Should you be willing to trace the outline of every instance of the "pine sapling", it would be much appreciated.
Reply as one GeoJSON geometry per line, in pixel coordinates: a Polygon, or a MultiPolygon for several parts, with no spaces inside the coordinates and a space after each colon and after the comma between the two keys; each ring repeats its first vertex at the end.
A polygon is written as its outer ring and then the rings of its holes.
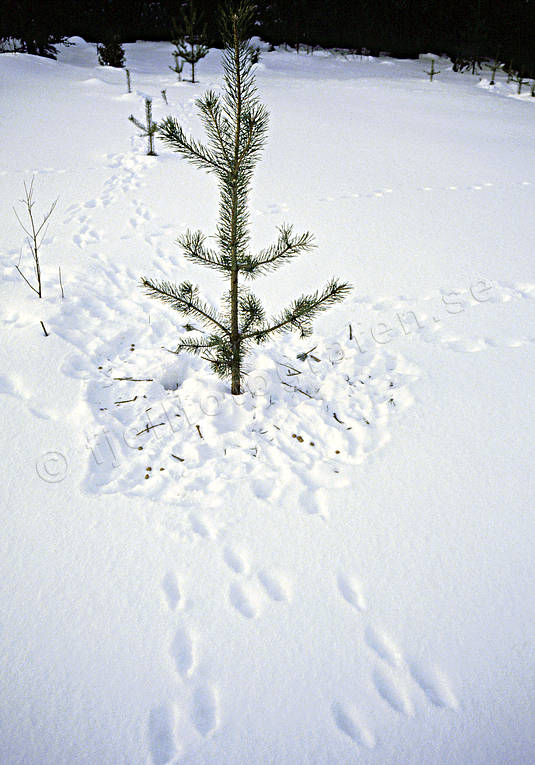
{"type": "Polygon", "coordinates": [[[482,69],[482,67],[481,58],[477,55],[475,55],[471,57],[470,62],[471,71],[472,75],[475,75],[477,69],[482,69]]]}
{"type": "Polygon", "coordinates": [[[165,89],[162,89],[161,92],[162,99],[166,105],[168,105],[167,94],[165,89]]]}
{"type": "Polygon", "coordinates": [[[131,93],[132,92],[131,87],[131,82],[130,71],[127,69],[125,69],[126,77],[127,89],[127,93],[131,93]]]}
{"type": "Polygon", "coordinates": [[[97,46],[98,61],[100,65],[120,68],[124,68],[124,63],[125,55],[123,47],[116,37],[106,42],[98,45],[97,46]]]}
{"type": "Polygon", "coordinates": [[[432,82],[434,76],[439,74],[441,70],[435,70],[434,65],[434,59],[431,59],[431,66],[430,71],[425,71],[425,73],[429,75],[430,79],[431,83],[432,82]]]}
{"type": "Polygon", "coordinates": [[[248,197],[254,169],[265,144],[269,113],[257,98],[253,60],[254,52],[246,34],[253,17],[252,6],[242,1],[238,6],[227,6],[222,16],[222,35],[225,46],[223,56],[224,81],[222,94],[209,90],[196,103],[209,140],[206,145],[186,136],[182,128],[174,118],[168,117],[161,123],[158,134],[170,147],[197,166],[218,178],[220,193],[219,220],[216,237],[217,248],[209,248],[201,231],[188,231],[177,240],[187,260],[220,272],[228,282],[228,288],[219,311],[201,299],[198,287],[187,281],[178,284],[142,278],[141,283],[148,295],[168,304],[182,315],[196,321],[206,332],[198,328],[195,336],[182,339],[175,351],[202,355],[216,374],[231,381],[231,394],[241,394],[245,359],[252,345],[264,342],[278,333],[297,330],[303,338],[312,332],[312,319],[320,312],[343,299],[351,289],[348,284],[332,280],[322,289],[312,294],[300,296],[279,314],[267,320],[261,302],[243,283],[273,270],[313,247],[313,237],[309,232],[295,234],[291,225],[281,225],[276,243],[256,254],[250,252],[249,213],[248,197]]]}
{"type": "Polygon", "coordinates": [[[182,10],[182,17],[179,34],[177,24],[174,24],[175,30],[175,37],[172,41],[176,48],[176,54],[191,66],[191,82],[195,84],[195,65],[208,54],[209,50],[207,46],[206,25],[201,23],[201,16],[197,11],[193,4],[193,0],[190,1],[187,8],[182,10]]]}
{"type": "Polygon", "coordinates": [[[491,77],[490,86],[495,86],[496,75],[497,71],[504,69],[504,64],[500,62],[497,54],[493,60],[485,65],[487,69],[491,72],[491,77]]]}
{"type": "Polygon", "coordinates": [[[507,70],[506,69],[507,75],[507,84],[508,84],[515,78],[516,74],[516,72],[513,67],[513,64],[512,59],[511,61],[507,70]]]}
{"type": "Polygon", "coordinates": [[[529,84],[528,80],[524,79],[524,75],[522,70],[520,70],[513,79],[517,84],[518,88],[517,89],[517,94],[520,95],[522,91],[523,86],[529,84]]]}
{"type": "Polygon", "coordinates": [[[21,219],[15,208],[13,208],[16,217],[21,227],[26,235],[26,241],[32,256],[34,268],[36,284],[35,285],[25,276],[20,267],[20,258],[18,263],[15,267],[19,274],[33,291],[37,294],[39,298],[42,298],[42,282],[39,256],[42,243],[48,229],[48,223],[57,203],[57,199],[53,202],[49,210],[43,217],[42,222],[38,225],[35,220],[34,209],[35,204],[34,195],[34,177],[28,186],[24,182],[25,197],[19,201],[24,205],[28,221],[26,224],[21,219]]]}
{"type": "Polygon", "coordinates": [[[454,72],[463,73],[470,65],[469,61],[463,54],[458,54],[456,57],[452,67],[454,72]]]}
{"type": "Polygon", "coordinates": [[[476,75],[476,70],[482,68],[481,59],[478,55],[471,55],[467,57],[463,55],[458,55],[455,60],[453,66],[453,71],[458,72],[464,73],[466,71],[471,70],[472,75],[476,75]]]}
{"type": "Polygon", "coordinates": [[[146,124],[143,124],[132,115],[129,116],[129,120],[133,122],[141,131],[141,136],[148,138],[148,146],[147,155],[152,156],[158,156],[154,150],[154,137],[158,130],[158,123],[154,122],[152,118],[152,99],[146,96],[145,101],[146,124]]]}
{"type": "Polygon", "coordinates": [[[178,49],[174,51],[173,50],[172,55],[174,59],[174,65],[169,67],[170,70],[176,73],[178,77],[178,81],[182,81],[182,74],[184,63],[183,59],[179,61],[180,55],[178,49]]]}

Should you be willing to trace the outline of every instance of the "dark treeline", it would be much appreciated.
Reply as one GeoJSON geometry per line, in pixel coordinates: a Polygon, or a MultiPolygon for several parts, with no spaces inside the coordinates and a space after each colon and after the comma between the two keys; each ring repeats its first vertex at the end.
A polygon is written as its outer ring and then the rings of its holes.
{"type": "MultiPolygon", "coordinates": [[[[384,50],[398,57],[413,57],[422,52],[445,53],[451,57],[482,58],[498,57],[508,65],[512,60],[515,67],[533,75],[535,71],[535,0],[476,0],[469,2],[458,0],[274,0],[257,3],[257,35],[274,44],[286,43],[293,46],[312,45],[360,50],[365,47],[374,55],[384,50]]],[[[46,53],[46,45],[65,36],[79,35],[90,41],[101,42],[114,36],[123,41],[170,39],[173,20],[180,16],[180,2],[176,0],[70,0],[2,0],[3,10],[0,15],[0,38],[22,38],[29,53],[46,53]]],[[[217,0],[195,0],[196,7],[203,13],[211,45],[219,45],[217,0]]]]}

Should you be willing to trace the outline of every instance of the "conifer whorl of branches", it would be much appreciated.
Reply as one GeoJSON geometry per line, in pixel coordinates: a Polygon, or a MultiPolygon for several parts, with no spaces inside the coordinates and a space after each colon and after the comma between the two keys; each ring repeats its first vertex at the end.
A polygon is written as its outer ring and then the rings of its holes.
{"type": "Polygon", "coordinates": [[[224,378],[231,378],[231,394],[239,394],[244,373],[243,362],[251,344],[263,342],[279,332],[298,331],[303,337],[312,332],[312,318],[348,295],[350,285],[333,280],[322,289],[310,295],[302,295],[279,314],[267,320],[260,300],[240,282],[240,274],[249,281],[272,270],[313,247],[313,236],[308,232],[296,235],[290,225],[280,226],[277,243],[256,254],[250,253],[249,214],[248,197],[254,169],[265,143],[268,124],[268,111],[258,100],[253,69],[254,51],[246,35],[252,19],[252,7],[245,1],[236,6],[228,6],[222,14],[222,33],[225,44],[223,59],[224,77],[222,95],[210,90],[196,102],[208,139],[207,145],[187,136],[175,118],[169,116],[159,125],[158,134],[167,145],[200,168],[216,176],[220,192],[219,217],[216,237],[217,249],[208,247],[203,233],[187,231],[178,241],[184,255],[191,262],[217,270],[229,281],[229,289],[222,302],[222,309],[218,311],[200,299],[198,288],[187,282],[176,285],[166,281],[140,280],[147,294],[168,304],[183,315],[197,320],[207,330],[199,336],[182,340],[176,350],[199,354],[209,362],[214,372],[224,378]]]}

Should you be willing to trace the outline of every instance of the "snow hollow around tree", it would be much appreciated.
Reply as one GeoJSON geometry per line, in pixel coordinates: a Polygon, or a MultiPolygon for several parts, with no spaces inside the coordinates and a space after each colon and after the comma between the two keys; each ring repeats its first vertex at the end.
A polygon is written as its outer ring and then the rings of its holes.
{"type": "Polygon", "coordinates": [[[207,89],[220,87],[220,52],[213,49],[195,70],[199,83],[176,82],[169,43],[125,44],[133,92],[127,95],[124,70],[98,66],[96,46],[76,38],[76,45],[59,50],[58,62],[10,52],[0,56],[3,89],[0,280],[0,399],[3,413],[0,647],[2,662],[0,761],[9,765],[333,765],[533,765],[535,705],[534,440],[535,276],[533,261],[535,183],[534,100],[498,71],[496,83],[451,71],[450,61],[437,59],[438,75],[430,83],[426,62],[263,49],[256,70],[259,97],[271,112],[267,146],[253,179],[251,222],[254,248],[266,247],[284,221],[314,233],[319,247],[254,285],[271,313],[335,275],[354,284],[349,298],[316,320],[311,338],[286,336],[253,349],[243,394],[234,398],[201,358],[170,353],[189,332],[186,320],[142,294],[140,276],[197,283],[215,306],[224,289],[221,278],[182,259],[174,240],[189,228],[215,234],[218,198],[217,184],[157,141],[153,158],[127,116],[143,114],[145,96],[153,99],[153,119],[174,115],[188,132],[202,138],[194,100],[207,89]],[[23,283],[16,264],[31,278],[31,261],[13,211],[32,177],[39,212],[59,197],[41,253],[42,301],[23,283]]]}

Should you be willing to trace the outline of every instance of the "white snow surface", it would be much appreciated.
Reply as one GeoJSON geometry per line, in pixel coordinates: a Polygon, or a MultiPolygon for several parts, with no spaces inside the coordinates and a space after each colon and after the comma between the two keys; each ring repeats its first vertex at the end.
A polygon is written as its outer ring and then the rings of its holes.
{"type": "Polygon", "coordinates": [[[285,336],[254,351],[244,394],[235,399],[199,358],[171,354],[187,321],[143,295],[139,277],[193,281],[215,306],[225,287],[218,276],[185,262],[174,241],[187,227],[215,234],[218,200],[215,182],[157,141],[158,157],[148,157],[128,114],[144,119],[144,96],[151,96],[156,119],[172,113],[193,135],[203,138],[194,100],[209,87],[221,87],[220,51],[212,51],[198,66],[199,84],[175,82],[169,44],[139,42],[125,47],[134,92],[126,94],[125,71],[97,66],[95,46],[78,38],[53,61],[21,54],[1,54],[0,400],[3,414],[0,627],[0,763],[11,765],[532,765],[535,761],[534,369],[535,353],[535,157],[533,149],[535,97],[515,95],[516,85],[454,73],[444,58],[431,84],[422,61],[263,50],[256,74],[260,96],[271,112],[269,139],[251,194],[253,246],[269,245],[283,221],[315,232],[318,249],[254,283],[271,312],[336,275],[354,284],[350,298],[317,321],[312,338],[285,336]],[[16,272],[16,263],[32,278],[30,258],[12,208],[33,176],[39,212],[59,196],[41,252],[44,297],[39,301],[16,272]]]}

